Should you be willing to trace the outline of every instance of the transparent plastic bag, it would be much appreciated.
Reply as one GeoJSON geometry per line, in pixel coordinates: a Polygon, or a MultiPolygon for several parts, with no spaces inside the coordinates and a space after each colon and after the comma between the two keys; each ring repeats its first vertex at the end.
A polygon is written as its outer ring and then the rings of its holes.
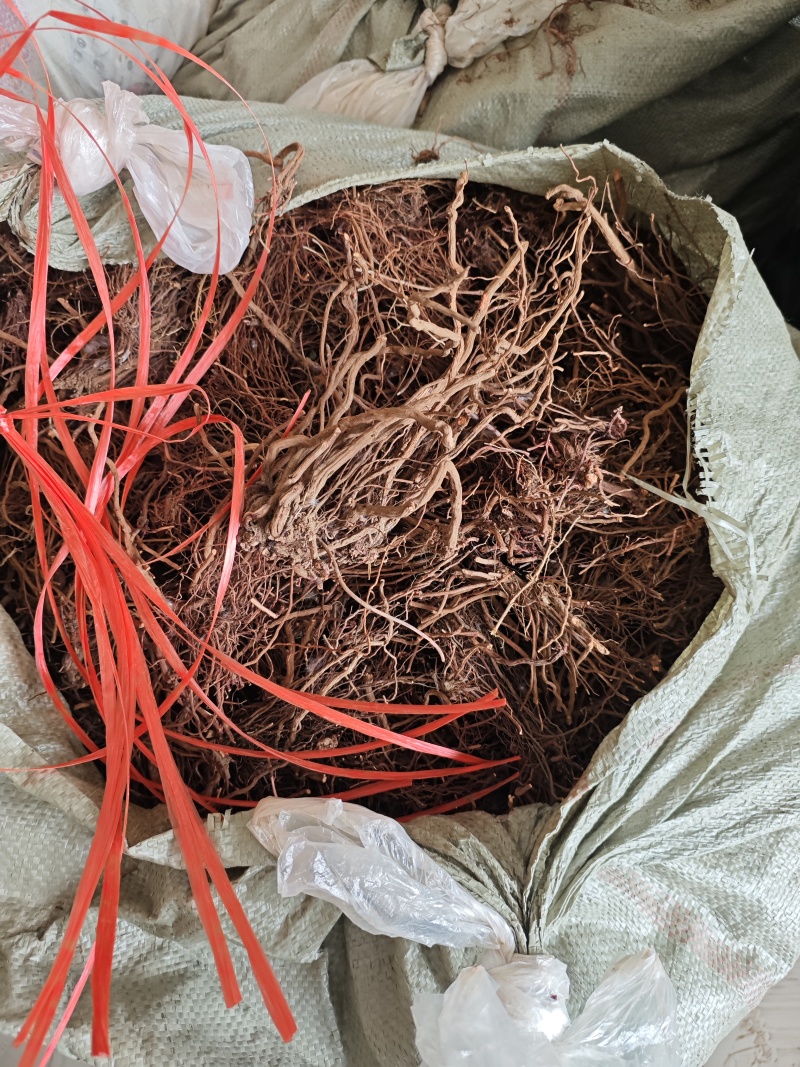
{"type": "Polygon", "coordinates": [[[40,129],[33,106],[25,104],[0,96],[0,143],[12,151],[24,154],[30,152],[39,141],[40,135],[40,129]]]}
{"type": "MultiPolygon", "coordinates": [[[[188,270],[208,274],[213,270],[218,240],[220,245],[219,273],[227,273],[238,264],[248,244],[254,204],[252,172],[242,151],[226,146],[205,146],[212,166],[210,171],[197,140],[194,145],[189,183],[190,152],[185,132],[150,125],[139,98],[109,82],[104,82],[105,109],[88,100],[59,101],[55,114],[59,152],[75,194],[85,196],[114,181],[114,174],[126,169],[130,172],[137,201],[154,234],[160,239],[171,225],[163,246],[164,254],[188,270]]],[[[35,105],[0,97],[0,142],[36,160],[40,134],[35,105]]]]}
{"type": "Polygon", "coordinates": [[[220,245],[219,272],[225,274],[237,267],[249,243],[254,205],[254,188],[250,166],[242,151],[228,146],[206,145],[214,179],[196,141],[194,149],[191,180],[186,192],[189,158],[186,134],[151,125],[140,130],[135,150],[128,159],[127,168],[133,177],[134,191],[142,212],[154,233],[160,237],[172,221],[172,226],[163,246],[166,255],[184,268],[200,273],[212,273],[218,241],[220,245]],[[217,212],[219,212],[219,235],[217,229],[217,212]]]}
{"type": "Polygon", "coordinates": [[[278,889],[282,896],[309,895],[335,904],[355,924],[370,933],[456,948],[476,947],[485,949],[481,965],[464,969],[444,994],[418,993],[412,1005],[418,1051],[425,1067],[680,1067],[675,1026],[677,1007],[674,989],[656,953],[651,948],[617,962],[587,1001],[583,1011],[571,1025],[567,1007],[569,984],[566,966],[554,957],[515,955],[512,929],[493,909],[477,901],[416,845],[397,822],[340,800],[270,798],[257,805],[248,827],[277,861],[278,889]]]}
{"type": "Polygon", "coordinates": [[[612,968],[591,996],[576,1021],[549,1039],[544,1027],[553,1022],[544,1005],[537,1011],[537,997],[531,997],[532,1013],[526,1018],[513,1018],[505,1005],[502,977],[497,970],[475,967],[464,970],[444,994],[419,994],[412,1007],[417,1033],[417,1045],[424,1067],[544,1067],[679,1067],[681,1062],[675,1036],[676,999],[674,989],[655,952],[648,950],[625,958],[612,968]]]}
{"type": "Polygon", "coordinates": [[[570,1021],[567,1009],[570,987],[566,964],[554,957],[541,955],[515,955],[509,962],[490,968],[488,974],[497,984],[497,995],[509,1017],[525,1032],[542,1035],[552,1041],[566,1029],[570,1021]]]}
{"type": "Polygon", "coordinates": [[[498,995],[498,985],[486,969],[480,966],[464,969],[444,994],[417,994],[411,1007],[416,1031],[416,1043],[423,1067],[534,1067],[550,1067],[558,1061],[546,1059],[551,1047],[544,1035],[527,1032],[517,1026],[507,1013],[498,995]]]}
{"type": "Polygon", "coordinates": [[[651,948],[616,962],[587,1001],[581,1014],[554,1044],[560,1056],[558,1063],[566,1067],[680,1067],[681,1062],[676,1033],[677,1000],[674,988],[657,954],[651,948]]]}
{"type": "Polygon", "coordinates": [[[269,797],[259,803],[248,826],[263,846],[278,859],[278,890],[285,898],[303,893],[332,902],[355,924],[370,933],[408,939],[428,946],[445,945],[454,948],[477,946],[508,958],[516,946],[510,926],[491,908],[479,902],[416,845],[396,821],[353,804],[313,798],[287,801],[269,797]]]}

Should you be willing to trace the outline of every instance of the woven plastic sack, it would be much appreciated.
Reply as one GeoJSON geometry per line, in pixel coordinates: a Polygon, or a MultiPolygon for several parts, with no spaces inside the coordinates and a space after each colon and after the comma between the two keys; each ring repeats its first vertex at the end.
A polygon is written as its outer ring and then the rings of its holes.
{"type": "MultiPolygon", "coordinates": [[[[571,979],[570,1015],[578,1016],[614,961],[650,946],[664,963],[677,997],[678,1038],[685,1067],[700,1067],[721,1038],[793,964],[800,950],[800,796],[797,777],[800,638],[795,622],[800,589],[800,437],[795,430],[800,401],[800,366],[782,318],[754,267],[735,221],[708,201],[676,197],[638,160],[606,144],[556,149],[468,155],[462,143],[443,145],[440,161],[414,167],[410,156],[430,143],[429,134],[375,127],[260,104],[255,110],[275,149],[299,140],[307,147],[292,207],[344,187],[411,176],[456,178],[467,162],[472,179],[537,193],[574,178],[573,165],[601,181],[619,169],[633,210],[656,219],[695,274],[709,278],[710,303],[694,357],[689,394],[694,452],[703,470],[713,563],[727,590],[686,653],[604,742],[570,796],[555,808],[523,807],[500,819],[479,813],[419,820],[408,828],[415,841],[471,895],[497,912],[512,929],[517,953],[551,955],[565,963],[571,979]]],[[[247,815],[212,818],[211,833],[258,935],[270,954],[301,1028],[293,1044],[283,1047],[265,1013],[242,951],[232,940],[232,955],[243,982],[244,1004],[225,1012],[212,960],[165,813],[132,810],[122,892],[111,1023],[116,1063],[122,1067],[184,1063],[214,1067],[236,1063],[291,1067],[410,1067],[418,1062],[411,1009],[414,994],[442,994],[476,958],[476,950],[430,947],[363,932],[326,901],[278,895],[275,864],[246,828],[247,815]]],[[[4,776],[0,784],[0,1027],[11,1033],[21,1024],[52,962],[96,819],[99,778],[86,767],[80,772],[4,776]]],[[[9,618],[0,614],[0,766],[29,766],[72,758],[72,740],[44,696],[34,666],[9,618]]],[[[37,169],[7,158],[0,174],[0,210],[29,247],[37,228],[37,169]]],[[[260,136],[244,111],[218,102],[186,101],[204,139],[257,149],[260,136]]],[[[100,190],[85,201],[98,243],[108,259],[124,260],[132,254],[116,192],[100,190]]],[[[52,259],[76,268],[84,262],[62,204],[56,203],[52,259]]],[[[83,1060],[90,1055],[90,1007],[80,1003],[62,1042],[66,1051],[83,1060]]],[[[166,102],[151,98],[143,103],[152,122],[179,125],[166,102]]],[[[85,962],[89,936],[79,946],[73,978],[85,962]]],[[[257,165],[257,186],[266,189],[267,171],[257,165]]]]}
{"type": "MultiPolygon", "coordinates": [[[[800,21],[800,0],[461,0],[449,0],[454,13],[444,29],[448,65],[435,81],[413,125],[431,132],[425,148],[454,134],[472,143],[505,150],[607,139],[648,162],[676,192],[712,196],[717,203],[746,214],[747,231],[785,210],[787,198],[764,191],[763,175],[784,174],[789,195],[794,195],[800,136],[796,117],[800,108],[800,21]]],[[[285,102],[304,85],[342,62],[355,63],[372,86],[412,78],[428,61],[415,29],[425,7],[439,8],[433,0],[221,0],[206,37],[197,43],[195,53],[231,80],[248,100],[285,102]]],[[[176,87],[185,95],[220,98],[220,84],[200,68],[187,63],[176,76],[176,87]]],[[[369,118],[370,101],[354,93],[350,118],[369,118]]],[[[385,113],[373,112],[375,121],[396,122],[385,113]]]]}
{"type": "MultiPolygon", "coordinates": [[[[98,0],[91,6],[76,0],[12,0],[17,10],[28,25],[38,21],[35,40],[39,53],[31,42],[25,47],[19,68],[40,84],[45,84],[40,55],[47,69],[53,94],[66,99],[101,97],[103,81],[110,81],[138,95],[155,92],[155,84],[130,56],[145,63],[152,59],[167,77],[173,77],[184,60],[175,51],[160,46],[102,38],[96,34],[79,31],[48,15],[51,10],[63,14],[106,18],[162,37],[188,50],[205,35],[218,0],[98,0]]],[[[18,33],[24,23],[5,0],[0,0],[0,34],[18,33]]],[[[0,86],[17,93],[26,91],[16,79],[2,78],[0,86]]]]}

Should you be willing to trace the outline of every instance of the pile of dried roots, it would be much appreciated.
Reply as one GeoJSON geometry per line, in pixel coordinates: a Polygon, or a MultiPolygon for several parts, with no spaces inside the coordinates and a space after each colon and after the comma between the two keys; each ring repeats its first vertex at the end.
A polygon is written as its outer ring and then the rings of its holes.
{"type": "MultiPolygon", "coordinates": [[[[373,721],[491,759],[519,756],[518,762],[462,777],[438,777],[442,762],[426,754],[365,744],[341,765],[408,771],[406,788],[368,801],[396,816],[444,805],[472,793],[489,810],[562,797],[584,770],[599,742],[662,676],[693,637],[721,590],[711,571],[703,520],[636,485],[627,474],[674,493],[687,476],[687,373],[707,300],[648,220],[620,221],[612,204],[563,186],[546,199],[460,181],[410,181],[343,192],[290,212],[279,220],[266,272],[245,322],[202,384],[211,408],[238,423],[246,443],[249,483],[246,513],[231,583],[213,638],[220,649],[285,686],[337,697],[435,706],[472,700],[497,687],[508,706],[447,721],[428,734],[418,715],[376,712],[373,721]]],[[[219,583],[232,462],[231,433],[222,424],[153,451],[116,514],[118,536],[196,634],[204,631],[219,583]]],[[[185,780],[201,794],[244,803],[274,792],[286,796],[339,791],[347,784],[278,761],[224,752],[242,741],[189,691],[168,712],[173,748],[185,780]]],[[[365,739],[286,705],[207,659],[197,680],[246,732],[270,746],[331,754],[365,739]]],[[[41,588],[23,474],[9,455],[0,470],[0,551],[3,602],[30,640],[32,612],[41,588]]],[[[162,263],[150,274],[154,306],[151,380],[165,374],[198,313],[207,282],[162,263]]],[[[30,300],[30,261],[7,236],[0,278],[0,399],[8,408],[19,402],[24,352],[19,342],[30,300]]],[[[50,286],[51,345],[59,352],[100,308],[91,277],[56,275],[50,286]]],[[[83,728],[100,743],[103,726],[54,626],[50,639],[51,667],[83,728]]],[[[56,385],[62,398],[104,388],[109,374],[109,343],[99,336],[56,385]]],[[[136,369],[136,307],[129,304],[117,320],[118,385],[132,380],[136,369]]],[[[222,282],[211,333],[243,290],[252,260],[222,282]]],[[[67,572],[55,588],[66,624],[76,616],[67,572]]],[[[165,693],[176,683],[170,668],[153,652],[152,671],[165,693]]],[[[92,453],[93,426],[76,427],[75,445],[92,453]]],[[[121,269],[111,281],[119,289],[129,275],[121,269]]],[[[54,445],[48,461],[65,467],[54,445]]],[[[185,406],[205,410],[197,394],[185,406]]]]}

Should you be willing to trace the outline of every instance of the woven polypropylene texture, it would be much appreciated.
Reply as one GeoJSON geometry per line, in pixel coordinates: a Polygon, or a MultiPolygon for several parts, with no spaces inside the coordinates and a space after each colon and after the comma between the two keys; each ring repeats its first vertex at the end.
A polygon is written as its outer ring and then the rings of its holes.
{"type": "MultiPolygon", "coordinates": [[[[478,814],[413,823],[413,834],[462,884],[509,919],[522,951],[553,953],[569,964],[576,1012],[616,956],[653,945],[678,989],[680,1031],[686,1067],[701,1065],[724,1033],[792,966],[800,951],[800,797],[799,780],[800,635],[793,622],[800,593],[800,437],[795,428],[800,399],[800,366],[784,323],[753,265],[735,222],[708,201],[675,197],[644,164],[606,144],[559,150],[544,149],[470,158],[470,177],[540,194],[573,176],[573,165],[601,181],[617,169],[624,179],[632,209],[656,217],[692,270],[712,272],[709,307],[693,361],[689,399],[695,448],[710,498],[712,560],[727,589],[694,642],[658,687],[635,705],[621,727],[602,744],[587,772],[562,806],[524,808],[501,820],[478,814]]],[[[158,811],[135,813],[123,884],[111,1023],[116,1063],[125,1067],[342,1064],[351,1067],[404,1067],[416,1063],[410,1005],[414,990],[443,990],[470,956],[365,935],[320,901],[278,898],[273,864],[248,834],[243,816],[214,819],[211,831],[227,866],[246,868],[237,889],[277,969],[301,1029],[296,1041],[284,1048],[273,1032],[234,937],[232,952],[243,982],[244,1004],[227,1013],[174,841],[158,811]]],[[[17,1027],[38,992],[57,947],[96,813],[97,778],[56,772],[0,780],[0,1027],[17,1027]]],[[[415,168],[409,161],[421,135],[287,113],[279,106],[261,105],[256,111],[276,148],[300,139],[307,145],[294,205],[346,186],[412,176],[456,177],[465,165],[451,144],[440,161],[415,168]]],[[[0,630],[0,765],[29,766],[70,753],[64,726],[43,698],[35,669],[7,619],[0,630]]],[[[250,119],[233,120],[230,105],[188,102],[204,136],[255,149],[259,136],[250,119]]],[[[12,179],[13,191],[3,199],[10,220],[35,236],[35,175],[28,171],[12,179]]],[[[82,1001],[62,1043],[70,1055],[89,1059],[91,1006],[82,1001]]],[[[95,229],[104,236],[116,210],[112,193],[94,202],[95,229]]],[[[59,216],[59,247],[74,247],[63,213],[59,216]]],[[[147,103],[154,121],[166,121],[167,104],[147,103]]],[[[75,976],[86,958],[88,935],[78,953],[75,976]]]]}
{"type": "MultiPolygon", "coordinates": [[[[792,166],[800,149],[800,27],[789,22],[800,13],[800,0],[656,0],[551,0],[556,21],[523,37],[511,38],[461,71],[450,67],[437,80],[415,127],[464,139],[503,150],[608,139],[652,165],[673,190],[693,194],[710,194],[726,208],[745,190],[764,219],[775,209],[753,194],[753,184],[779,166],[792,166]]],[[[395,40],[410,32],[424,5],[418,0],[222,0],[207,37],[196,45],[196,53],[233,83],[248,100],[282,102],[310,78],[341,60],[375,58],[380,62],[395,40]]],[[[206,70],[187,62],[177,76],[176,85],[186,95],[223,99],[228,90],[206,70]]]]}

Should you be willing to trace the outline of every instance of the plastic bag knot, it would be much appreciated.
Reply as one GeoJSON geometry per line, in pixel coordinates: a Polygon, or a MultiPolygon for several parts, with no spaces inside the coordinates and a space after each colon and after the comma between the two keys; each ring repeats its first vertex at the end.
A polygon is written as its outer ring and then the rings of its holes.
{"type": "MultiPolygon", "coordinates": [[[[126,169],[132,177],[134,194],[143,215],[167,256],[181,266],[198,273],[212,273],[219,249],[218,270],[224,275],[238,264],[248,244],[254,205],[253,177],[247,159],[240,150],[227,146],[205,145],[188,133],[150,124],[139,97],[106,80],[102,109],[96,102],[82,99],[55,102],[56,147],[73,193],[84,197],[112,183],[126,169]]],[[[41,162],[41,114],[36,104],[0,97],[0,141],[14,152],[26,152],[33,162],[41,162]]]]}

